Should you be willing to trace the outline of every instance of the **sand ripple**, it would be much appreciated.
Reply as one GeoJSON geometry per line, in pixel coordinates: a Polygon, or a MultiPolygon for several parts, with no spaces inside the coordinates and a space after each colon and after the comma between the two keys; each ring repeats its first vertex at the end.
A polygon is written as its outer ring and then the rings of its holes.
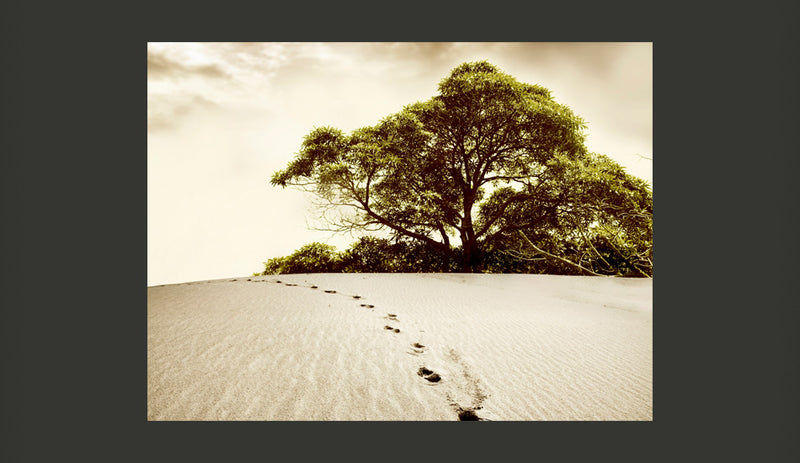
{"type": "Polygon", "coordinates": [[[471,411],[484,420],[652,420],[652,280],[524,275],[411,274],[313,274],[241,278],[148,288],[148,420],[456,420],[460,412],[471,411]],[[417,373],[423,367],[441,378],[417,373]]]}

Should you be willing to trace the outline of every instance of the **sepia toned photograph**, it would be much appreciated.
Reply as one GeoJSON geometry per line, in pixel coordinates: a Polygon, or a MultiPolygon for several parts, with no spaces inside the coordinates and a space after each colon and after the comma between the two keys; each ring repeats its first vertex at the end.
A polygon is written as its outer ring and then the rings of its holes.
{"type": "Polygon", "coordinates": [[[306,42],[292,43],[147,43],[147,421],[653,421],[653,44],[649,42],[525,43],[306,42]]]}

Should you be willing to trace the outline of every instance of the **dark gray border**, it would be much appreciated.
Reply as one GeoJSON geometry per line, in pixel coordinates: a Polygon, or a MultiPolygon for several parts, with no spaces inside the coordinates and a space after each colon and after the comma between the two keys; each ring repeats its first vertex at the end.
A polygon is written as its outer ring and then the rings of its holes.
{"type": "Polygon", "coordinates": [[[134,460],[232,460],[286,455],[300,460],[310,452],[319,458],[341,453],[372,458],[415,454],[419,458],[457,458],[462,451],[476,458],[502,459],[505,454],[572,461],[601,457],[635,461],[717,460],[738,461],[788,461],[798,457],[798,305],[791,291],[797,255],[795,130],[797,126],[796,3],[764,0],[755,9],[731,4],[664,3],[552,2],[550,6],[495,2],[446,6],[368,3],[352,10],[332,1],[322,6],[294,3],[169,7],[162,3],[52,3],[45,7],[13,0],[2,6],[2,267],[2,460],[7,461],[52,461],[75,455],[91,462],[129,456],[134,460]],[[148,423],[145,418],[146,196],[145,42],[183,39],[285,41],[400,40],[431,41],[654,41],[655,73],[655,420],[651,423],[351,423],[148,423]]]}

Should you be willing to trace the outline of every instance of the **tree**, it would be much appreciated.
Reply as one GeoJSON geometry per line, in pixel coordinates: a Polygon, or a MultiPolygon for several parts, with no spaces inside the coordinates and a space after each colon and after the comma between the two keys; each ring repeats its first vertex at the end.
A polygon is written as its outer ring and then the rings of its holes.
{"type": "Polygon", "coordinates": [[[568,218],[579,210],[574,204],[578,199],[562,191],[568,183],[561,176],[574,174],[572,167],[589,158],[584,143],[585,122],[567,107],[556,102],[548,90],[540,86],[522,83],[485,61],[461,64],[440,82],[437,95],[427,101],[412,104],[380,121],[377,125],[360,128],[348,135],[332,127],[315,128],[304,138],[300,151],[284,170],[276,172],[270,181],[274,185],[299,187],[318,195],[332,230],[349,231],[386,229],[396,238],[411,239],[451,259],[459,259],[461,271],[478,271],[483,267],[485,250],[508,240],[510,234],[540,232],[549,229],[563,231],[569,223],[579,223],[585,228],[593,227],[589,210],[568,218]],[[451,244],[451,237],[460,239],[460,248],[451,244]]]}

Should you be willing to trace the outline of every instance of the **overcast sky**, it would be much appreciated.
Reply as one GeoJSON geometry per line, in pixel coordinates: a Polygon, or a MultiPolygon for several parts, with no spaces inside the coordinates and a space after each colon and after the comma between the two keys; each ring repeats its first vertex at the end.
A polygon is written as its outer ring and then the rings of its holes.
{"type": "Polygon", "coordinates": [[[354,238],[309,230],[315,219],[310,199],[299,191],[270,186],[269,179],[275,171],[284,168],[299,150],[302,138],[316,126],[333,126],[347,132],[371,124],[413,102],[427,100],[437,93],[437,84],[462,62],[486,59],[518,80],[547,87],[557,102],[568,106],[588,123],[588,149],[613,157],[631,174],[652,182],[652,157],[652,44],[641,43],[149,43],[147,52],[148,118],[148,285],[245,276],[263,270],[263,260],[288,254],[311,241],[328,242],[343,251],[354,238]]]}

